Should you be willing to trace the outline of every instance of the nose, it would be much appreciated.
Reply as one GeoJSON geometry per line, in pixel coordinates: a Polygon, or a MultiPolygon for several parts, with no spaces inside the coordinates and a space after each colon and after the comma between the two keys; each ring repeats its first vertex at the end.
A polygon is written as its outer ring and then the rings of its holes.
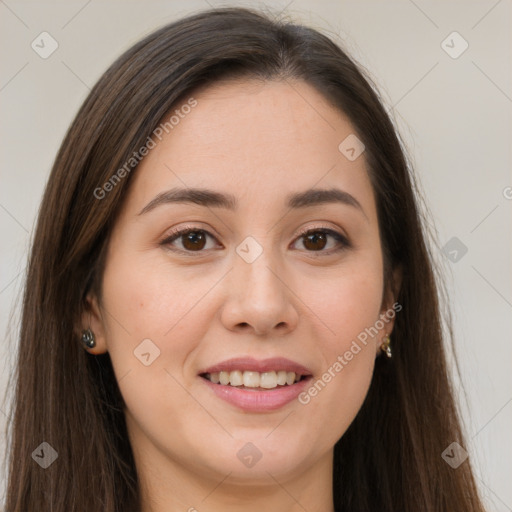
{"type": "Polygon", "coordinates": [[[283,271],[263,252],[253,263],[248,263],[235,255],[234,269],[228,275],[226,298],[221,314],[221,321],[228,330],[251,333],[260,336],[281,336],[292,331],[296,328],[299,317],[295,302],[296,296],[283,271]]]}

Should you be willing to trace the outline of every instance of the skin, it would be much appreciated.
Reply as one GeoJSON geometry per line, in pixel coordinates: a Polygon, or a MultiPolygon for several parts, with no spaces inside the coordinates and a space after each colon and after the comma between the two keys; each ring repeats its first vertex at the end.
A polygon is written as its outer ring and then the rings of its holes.
{"type": "Polygon", "coordinates": [[[229,81],[211,86],[194,94],[197,104],[140,163],[109,242],[101,298],[89,295],[91,310],[83,320],[94,331],[97,344],[91,353],[109,352],[126,406],[127,425],[141,483],[144,511],[264,511],[332,511],[332,448],[352,422],[366,397],[382,338],[393,330],[390,320],[306,406],[296,400],[273,412],[247,413],[216,397],[198,374],[199,370],[233,357],[250,356],[259,359],[283,356],[310,368],[315,381],[347,351],[356,337],[393,305],[395,298],[383,291],[383,261],[374,196],[363,155],[351,162],[337,149],[340,142],[355,131],[347,118],[304,82],[229,81]],[[163,204],[141,215],[141,210],[160,193],[175,187],[202,187],[235,195],[239,203],[236,211],[187,203],[163,204]],[[363,209],[334,202],[290,210],[283,199],[290,193],[330,187],[340,188],[355,197],[363,209]],[[182,253],[184,237],[162,246],[171,229],[191,226],[211,233],[202,252],[182,253]],[[330,235],[325,246],[308,244],[299,229],[332,229],[346,236],[352,245],[344,248],[330,235]],[[264,252],[249,264],[234,251],[247,236],[254,237],[264,252]],[[161,354],[147,367],[133,355],[142,340],[150,338],[161,354]],[[248,441],[254,444],[263,456],[251,469],[242,464],[236,454],[248,441]]]}

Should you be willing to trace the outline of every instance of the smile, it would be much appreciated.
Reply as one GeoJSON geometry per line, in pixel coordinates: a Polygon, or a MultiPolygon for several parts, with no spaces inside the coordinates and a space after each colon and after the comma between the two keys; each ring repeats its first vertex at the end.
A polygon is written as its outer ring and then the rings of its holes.
{"type": "Polygon", "coordinates": [[[312,376],[308,369],[298,364],[283,358],[277,358],[258,361],[251,358],[236,358],[209,368],[198,375],[215,395],[238,409],[250,412],[266,412],[275,410],[285,406],[296,398],[303,390],[312,376]]]}
{"type": "Polygon", "coordinates": [[[204,374],[204,378],[215,384],[227,385],[235,387],[273,389],[279,386],[291,385],[301,380],[304,377],[294,372],[288,372],[284,370],[265,372],[261,373],[253,371],[246,371],[236,370],[229,372],[224,371],[204,374]]]}

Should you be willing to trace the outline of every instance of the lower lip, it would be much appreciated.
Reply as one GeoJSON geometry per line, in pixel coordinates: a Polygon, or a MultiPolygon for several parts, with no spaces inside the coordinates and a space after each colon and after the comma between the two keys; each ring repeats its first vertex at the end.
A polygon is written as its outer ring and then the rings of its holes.
{"type": "Polygon", "coordinates": [[[227,385],[215,384],[203,377],[199,377],[218,397],[242,410],[252,412],[266,412],[279,409],[294,400],[304,389],[309,383],[310,377],[304,379],[294,384],[263,391],[261,390],[247,390],[227,385]]]}

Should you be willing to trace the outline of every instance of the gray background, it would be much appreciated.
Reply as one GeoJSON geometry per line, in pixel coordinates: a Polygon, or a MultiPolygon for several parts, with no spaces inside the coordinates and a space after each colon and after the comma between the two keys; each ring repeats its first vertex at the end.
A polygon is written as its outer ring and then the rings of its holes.
{"type": "MultiPolygon", "coordinates": [[[[229,2],[230,5],[266,6],[276,13],[284,8],[290,17],[324,30],[339,41],[371,73],[402,134],[421,182],[437,233],[438,247],[431,249],[446,275],[453,312],[457,354],[460,362],[461,378],[455,378],[468,434],[467,450],[475,466],[478,482],[491,511],[512,511],[511,465],[512,399],[512,344],[511,227],[512,187],[510,146],[512,98],[511,75],[511,34],[512,4],[510,0],[470,1],[336,1],[290,0],[271,2],[229,2]],[[470,45],[458,58],[450,57],[441,45],[454,30],[470,45]]],[[[1,53],[0,106],[1,110],[0,241],[0,391],[4,392],[15,352],[20,297],[28,248],[43,188],[64,133],[92,85],[119,54],[153,29],[187,14],[210,6],[229,5],[213,1],[87,1],[35,2],[0,0],[0,37],[1,53]],[[46,59],[41,58],[30,45],[45,30],[58,42],[58,49],[46,59]]],[[[1,455],[5,452],[4,428],[9,405],[0,401],[1,455]]],[[[451,37],[446,42],[453,52],[462,49],[462,40],[451,37]]],[[[1,464],[0,497],[4,494],[5,466],[1,464]]]]}

